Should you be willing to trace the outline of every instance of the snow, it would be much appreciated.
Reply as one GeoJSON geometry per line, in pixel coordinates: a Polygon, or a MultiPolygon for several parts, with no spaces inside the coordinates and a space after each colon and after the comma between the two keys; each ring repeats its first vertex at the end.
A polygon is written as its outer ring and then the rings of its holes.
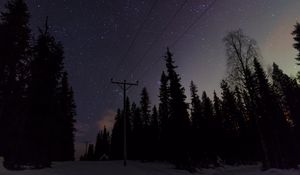
{"type": "MultiPolygon", "coordinates": [[[[123,161],[114,161],[92,162],[57,162],[53,163],[53,167],[39,170],[10,171],[5,169],[2,165],[3,159],[0,158],[0,175],[97,175],[101,174],[106,175],[188,175],[192,174],[183,170],[178,170],[174,169],[172,165],[167,163],[160,163],[156,162],[152,163],[143,163],[135,161],[128,161],[128,167],[123,167],[123,161]]],[[[213,169],[203,169],[193,174],[206,175],[300,175],[300,170],[285,170],[271,169],[265,172],[260,171],[259,165],[253,165],[249,166],[226,166],[213,169]]]]}

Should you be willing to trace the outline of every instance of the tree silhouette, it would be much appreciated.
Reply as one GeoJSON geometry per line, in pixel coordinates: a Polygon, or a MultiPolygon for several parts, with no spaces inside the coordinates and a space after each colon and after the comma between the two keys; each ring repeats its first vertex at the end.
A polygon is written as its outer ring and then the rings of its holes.
{"type": "Polygon", "coordinates": [[[186,97],[184,93],[184,89],[180,83],[180,78],[178,74],[177,74],[175,70],[178,67],[174,65],[173,54],[167,48],[167,52],[165,56],[167,71],[167,75],[169,83],[169,92],[170,96],[169,103],[168,136],[168,146],[170,158],[175,164],[177,168],[187,168],[189,159],[189,138],[188,140],[190,123],[188,112],[187,110],[188,106],[185,102],[186,97]]]}
{"type": "Polygon", "coordinates": [[[0,137],[1,141],[0,150],[0,154],[5,158],[4,165],[8,168],[18,168],[26,161],[28,144],[25,145],[26,139],[26,135],[25,130],[28,105],[27,100],[27,90],[29,74],[28,69],[31,57],[30,48],[30,40],[31,36],[29,26],[29,17],[30,15],[26,3],[22,0],[11,0],[6,3],[5,7],[5,11],[1,13],[0,32],[1,41],[0,42],[0,137]]]}

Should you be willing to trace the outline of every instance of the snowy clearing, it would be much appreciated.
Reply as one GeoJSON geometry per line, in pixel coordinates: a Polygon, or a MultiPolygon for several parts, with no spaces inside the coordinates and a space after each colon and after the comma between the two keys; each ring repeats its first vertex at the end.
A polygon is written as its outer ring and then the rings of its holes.
{"type": "MultiPolygon", "coordinates": [[[[123,161],[90,162],[80,162],[57,162],[53,163],[53,168],[49,168],[37,170],[11,171],[7,170],[3,167],[1,162],[0,169],[0,175],[102,175],[154,175],[187,175],[192,173],[182,170],[175,170],[171,164],[163,163],[144,163],[133,161],[129,161],[127,167],[123,167],[123,161]]],[[[300,170],[283,170],[271,169],[265,172],[261,172],[258,165],[254,165],[252,166],[238,166],[240,167],[225,166],[224,168],[208,169],[199,170],[196,174],[205,175],[300,175],[300,170]]]]}

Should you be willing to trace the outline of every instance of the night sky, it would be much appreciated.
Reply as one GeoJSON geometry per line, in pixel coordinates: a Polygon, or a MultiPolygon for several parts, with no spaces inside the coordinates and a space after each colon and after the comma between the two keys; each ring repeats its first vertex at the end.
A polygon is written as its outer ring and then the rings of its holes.
{"type": "MultiPolygon", "coordinates": [[[[71,84],[74,88],[77,107],[77,125],[76,141],[77,155],[84,146],[83,141],[94,142],[99,128],[105,125],[110,129],[117,108],[122,106],[122,91],[118,86],[110,84],[110,79],[135,81],[139,79],[139,87],[134,87],[129,91],[129,95],[132,100],[137,100],[142,87],[146,86],[150,94],[152,104],[156,104],[161,72],[164,68],[163,55],[168,45],[174,54],[176,63],[188,96],[189,96],[189,81],[194,80],[200,91],[206,90],[210,95],[215,89],[218,93],[220,80],[226,76],[226,63],[224,46],[222,39],[228,31],[240,28],[248,35],[255,39],[260,47],[264,65],[268,68],[274,60],[288,75],[294,75],[300,68],[295,66],[294,58],[296,53],[292,46],[293,40],[290,34],[296,21],[300,21],[300,0],[215,0],[149,0],[26,0],[32,15],[31,26],[36,35],[38,26],[43,26],[46,16],[49,16],[49,22],[52,32],[57,39],[62,42],[65,48],[65,66],[69,74],[71,84]]],[[[7,0],[0,0],[1,10],[7,0]]]]}

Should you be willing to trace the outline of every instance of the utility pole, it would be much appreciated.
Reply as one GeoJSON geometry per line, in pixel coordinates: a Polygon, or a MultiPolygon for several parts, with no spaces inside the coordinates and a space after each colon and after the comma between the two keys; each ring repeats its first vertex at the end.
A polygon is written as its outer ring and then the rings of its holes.
{"type": "Polygon", "coordinates": [[[112,81],[114,80],[112,78],[110,83],[119,85],[123,91],[123,124],[124,132],[123,130],[124,135],[123,142],[124,140],[123,155],[124,160],[123,163],[125,167],[127,164],[127,141],[126,134],[127,136],[126,129],[126,92],[130,87],[134,86],[138,86],[138,81],[135,82],[137,83],[129,83],[125,80],[123,80],[123,82],[112,81]]]}

